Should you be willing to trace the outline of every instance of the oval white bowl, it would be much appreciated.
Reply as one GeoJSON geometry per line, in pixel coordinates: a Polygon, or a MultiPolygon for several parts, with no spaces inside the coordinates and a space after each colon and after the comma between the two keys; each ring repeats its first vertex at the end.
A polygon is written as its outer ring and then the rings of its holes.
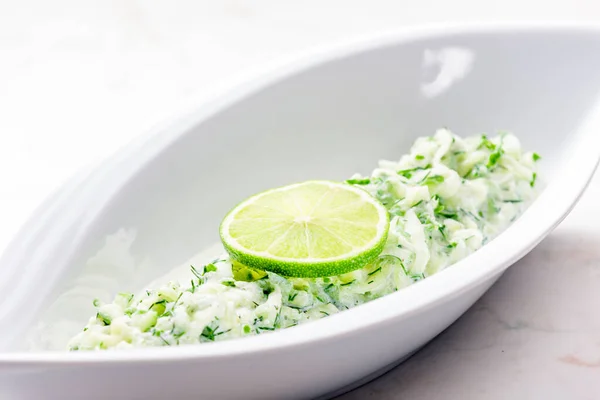
{"type": "Polygon", "coordinates": [[[258,399],[313,398],[333,393],[392,365],[421,347],[457,319],[493,284],[505,269],[537,245],[571,210],[592,176],[599,159],[600,29],[570,26],[499,26],[491,27],[445,27],[390,33],[318,51],[269,72],[130,145],[95,171],[55,194],[32,218],[0,259],[0,288],[4,293],[0,310],[0,398],[122,399],[258,399]],[[462,135],[508,129],[518,135],[525,148],[542,153],[541,173],[546,185],[538,200],[509,229],[471,256],[448,269],[399,292],[320,321],[261,336],[194,346],[106,352],[23,351],[32,345],[49,349],[65,346],[64,338],[82,328],[92,311],[91,298],[125,290],[134,290],[187,260],[203,248],[218,241],[217,225],[227,210],[246,196],[270,187],[307,179],[342,179],[356,172],[368,173],[380,158],[398,159],[418,136],[429,135],[443,125],[462,135]]]}

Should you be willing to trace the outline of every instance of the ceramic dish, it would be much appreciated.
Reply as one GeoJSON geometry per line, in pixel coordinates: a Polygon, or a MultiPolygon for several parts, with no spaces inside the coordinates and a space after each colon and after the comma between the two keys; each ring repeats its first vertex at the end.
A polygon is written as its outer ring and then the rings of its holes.
{"type": "Polygon", "coordinates": [[[599,159],[600,30],[565,26],[498,26],[494,27],[443,27],[392,33],[316,51],[258,77],[131,145],[90,174],[85,174],[57,194],[36,213],[0,259],[0,287],[3,293],[0,309],[0,398],[13,399],[270,399],[331,397],[399,362],[440,333],[469,308],[507,268],[541,241],[570,212],[592,175],[599,159]],[[343,179],[355,172],[368,173],[380,158],[397,159],[417,136],[429,135],[443,125],[462,135],[509,129],[521,139],[524,147],[542,153],[541,174],[547,184],[538,199],[507,231],[472,255],[448,269],[396,293],[319,321],[256,337],[200,345],[127,351],[69,353],[64,350],[67,338],[80,330],[92,311],[91,299],[124,290],[135,291],[219,240],[217,226],[228,209],[246,196],[267,188],[308,179],[343,179]]]}

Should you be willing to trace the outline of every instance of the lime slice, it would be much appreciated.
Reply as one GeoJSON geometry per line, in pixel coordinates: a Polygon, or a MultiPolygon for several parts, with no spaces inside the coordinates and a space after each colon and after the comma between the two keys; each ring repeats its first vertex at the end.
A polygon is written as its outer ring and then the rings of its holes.
{"type": "Polygon", "coordinates": [[[249,198],[234,208],[221,223],[220,232],[221,240],[232,259],[252,268],[270,271],[289,277],[320,277],[338,275],[363,267],[380,254],[386,242],[389,225],[388,213],[383,205],[365,191],[349,184],[326,181],[309,181],[266,191],[249,198]]]}

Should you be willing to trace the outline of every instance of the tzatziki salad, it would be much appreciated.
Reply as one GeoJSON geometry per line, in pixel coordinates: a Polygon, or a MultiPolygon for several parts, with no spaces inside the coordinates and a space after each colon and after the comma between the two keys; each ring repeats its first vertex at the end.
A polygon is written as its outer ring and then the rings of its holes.
{"type": "Polygon", "coordinates": [[[462,138],[442,128],[432,136],[417,139],[410,151],[396,162],[382,160],[370,176],[356,175],[344,182],[309,181],[263,192],[243,201],[226,216],[220,228],[224,251],[209,264],[191,266],[188,280],[167,282],[138,293],[118,293],[111,303],[93,302],[97,310],[84,328],[67,344],[70,350],[121,349],[148,346],[172,346],[217,341],[265,333],[320,319],[392,293],[426,278],[448,267],[477,250],[501,232],[523,212],[536,196],[538,154],[522,150],[519,140],[508,132],[489,137],[484,135],[462,138]]]}

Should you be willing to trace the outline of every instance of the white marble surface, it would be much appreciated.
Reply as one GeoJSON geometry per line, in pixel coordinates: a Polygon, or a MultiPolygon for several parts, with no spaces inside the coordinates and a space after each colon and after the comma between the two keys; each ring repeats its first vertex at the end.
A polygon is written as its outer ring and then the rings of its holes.
{"type": "MultiPolygon", "coordinates": [[[[0,191],[0,252],[41,200],[81,167],[98,161],[185,105],[197,103],[247,70],[305,48],[351,36],[428,22],[562,19],[600,22],[600,3],[594,0],[508,0],[493,3],[474,0],[371,1],[341,0],[290,2],[271,0],[198,0],[167,2],[143,0],[89,0],[19,1],[0,0],[0,191]]],[[[600,235],[600,229],[594,220],[600,195],[600,178],[596,178],[581,203],[561,227],[520,263],[514,266],[469,313],[412,359],[380,379],[341,398],[350,399],[589,399],[600,399],[600,235]]]]}

